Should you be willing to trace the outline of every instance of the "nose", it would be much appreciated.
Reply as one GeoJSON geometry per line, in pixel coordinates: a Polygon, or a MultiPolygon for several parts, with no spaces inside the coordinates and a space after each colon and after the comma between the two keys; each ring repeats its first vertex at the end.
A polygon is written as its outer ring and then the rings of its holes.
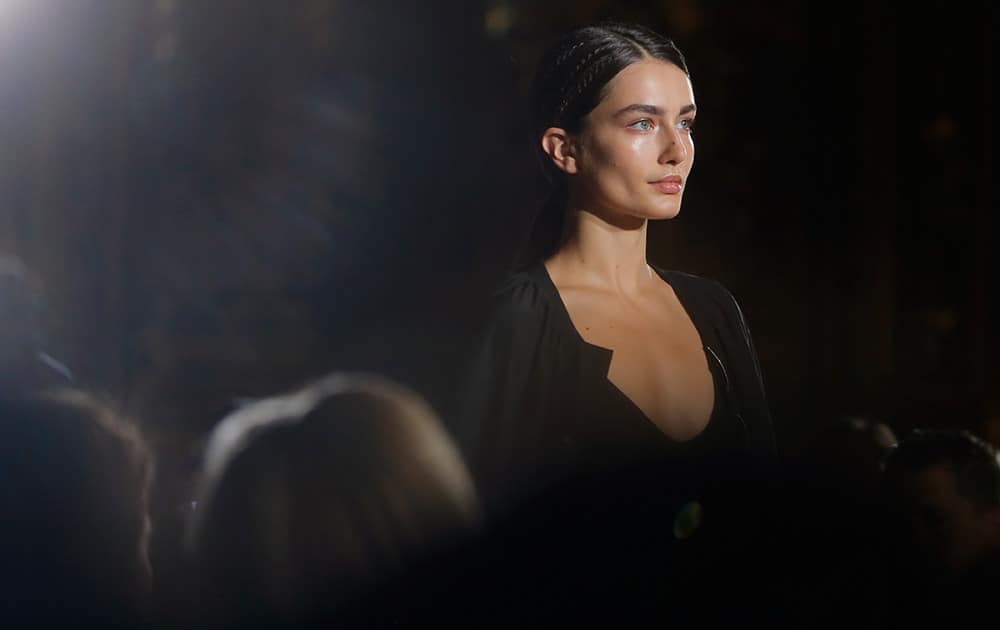
{"type": "Polygon", "coordinates": [[[659,157],[659,163],[672,165],[679,164],[688,159],[690,150],[688,145],[690,141],[686,131],[671,127],[667,129],[664,138],[665,145],[661,151],[659,157]]]}

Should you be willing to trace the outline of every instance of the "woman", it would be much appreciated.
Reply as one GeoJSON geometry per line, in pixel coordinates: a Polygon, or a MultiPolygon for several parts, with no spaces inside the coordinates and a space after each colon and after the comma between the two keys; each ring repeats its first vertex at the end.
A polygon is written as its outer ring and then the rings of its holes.
{"type": "Polygon", "coordinates": [[[641,26],[608,23],[576,29],[558,41],[543,58],[535,80],[535,136],[544,168],[552,181],[554,194],[538,218],[521,268],[498,293],[496,306],[465,392],[463,442],[487,506],[501,511],[569,479],[592,478],[664,464],[657,477],[663,488],[676,490],[675,501],[702,496],[708,487],[723,487],[774,459],[772,429],[756,355],[743,315],[730,292],[714,281],[651,266],[646,260],[647,222],[676,217],[694,158],[693,130],[697,109],[686,62],[673,42],[641,26]]]}
{"type": "Polygon", "coordinates": [[[745,550],[763,551],[759,514],[767,514],[759,491],[775,455],[771,424],[755,352],[743,315],[730,292],[714,281],[653,267],[646,260],[647,222],[676,217],[694,158],[693,128],[697,109],[685,59],[671,41],[641,26],[606,23],[577,29],[560,39],[543,58],[535,80],[536,139],[540,157],[554,187],[551,199],[536,221],[533,238],[521,267],[497,294],[495,308],[466,384],[460,438],[488,513],[527,567],[559,567],[560,579],[543,581],[568,587],[573,597],[548,597],[544,601],[612,602],[611,613],[664,604],[663,598],[641,596],[654,584],[656,593],[696,595],[729,593],[729,602],[752,600],[745,550]]]}

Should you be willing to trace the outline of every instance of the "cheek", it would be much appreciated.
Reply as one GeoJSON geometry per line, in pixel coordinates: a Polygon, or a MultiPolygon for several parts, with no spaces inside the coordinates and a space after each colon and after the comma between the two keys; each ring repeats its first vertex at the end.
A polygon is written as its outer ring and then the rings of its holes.
{"type": "Polygon", "coordinates": [[[645,159],[656,151],[654,138],[649,135],[616,136],[609,134],[605,136],[594,137],[585,146],[586,157],[595,170],[604,168],[627,169],[645,159]]]}
{"type": "Polygon", "coordinates": [[[636,137],[607,148],[600,166],[603,171],[599,176],[607,181],[616,180],[627,182],[638,178],[644,181],[655,171],[657,153],[656,142],[650,137],[636,137]]]}
{"type": "Polygon", "coordinates": [[[661,144],[654,135],[645,135],[635,137],[623,147],[623,151],[627,153],[629,161],[642,168],[648,168],[652,165],[656,164],[661,148],[661,144]]]}

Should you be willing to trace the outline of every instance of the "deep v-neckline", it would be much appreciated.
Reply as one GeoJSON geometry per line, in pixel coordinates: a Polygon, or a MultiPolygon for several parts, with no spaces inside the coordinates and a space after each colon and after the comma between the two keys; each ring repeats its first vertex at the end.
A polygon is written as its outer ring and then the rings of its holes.
{"type": "Polygon", "coordinates": [[[677,440],[667,435],[653,419],[609,377],[611,363],[614,353],[613,349],[588,342],[580,333],[573,322],[563,298],[544,264],[539,262],[540,274],[548,290],[553,296],[560,316],[582,346],[596,355],[602,355],[602,374],[607,387],[627,405],[665,438],[677,443],[692,442],[704,435],[714,419],[719,405],[720,381],[713,362],[721,363],[713,349],[704,343],[705,336],[690,308],[689,304],[668,277],[669,271],[663,271],[651,265],[650,266],[657,274],[673,291],[682,309],[692,324],[703,352],[711,381],[712,403],[707,422],[692,436],[685,440],[677,440]]]}

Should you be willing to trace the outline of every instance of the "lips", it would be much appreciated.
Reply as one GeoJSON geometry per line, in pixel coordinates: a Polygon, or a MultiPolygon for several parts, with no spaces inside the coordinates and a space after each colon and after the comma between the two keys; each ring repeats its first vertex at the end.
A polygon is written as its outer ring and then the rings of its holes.
{"type": "Polygon", "coordinates": [[[668,176],[660,180],[651,183],[652,186],[662,193],[667,194],[679,194],[682,188],[682,178],[679,176],[668,176]]]}

